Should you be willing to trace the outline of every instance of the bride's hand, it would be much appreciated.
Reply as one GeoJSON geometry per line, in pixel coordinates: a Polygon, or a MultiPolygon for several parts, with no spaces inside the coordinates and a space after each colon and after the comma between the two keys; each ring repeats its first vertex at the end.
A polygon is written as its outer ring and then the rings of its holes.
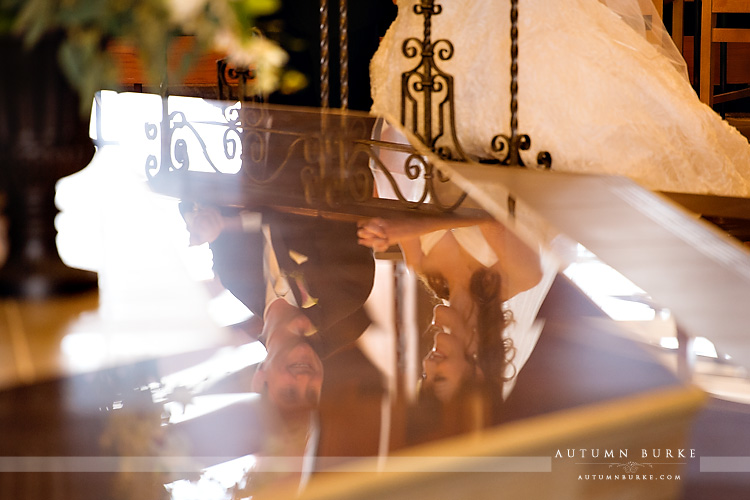
{"type": "Polygon", "coordinates": [[[369,247],[378,252],[382,252],[388,249],[395,242],[391,242],[388,233],[389,222],[383,219],[376,218],[358,223],[359,228],[357,233],[358,237],[358,244],[369,247]]]}
{"type": "Polygon", "coordinates": [[[359,244],[372,248],[376,251],[384,251],[393,245],[401,243],[407,239],[418,238],[420,235],[430,231],[430,227],[425,225],[425,220],[411,219],[407,218],[395,220],[391,220],[379,218],[374,218],[359,223],[358,238],[359,236],[359,244]]]}

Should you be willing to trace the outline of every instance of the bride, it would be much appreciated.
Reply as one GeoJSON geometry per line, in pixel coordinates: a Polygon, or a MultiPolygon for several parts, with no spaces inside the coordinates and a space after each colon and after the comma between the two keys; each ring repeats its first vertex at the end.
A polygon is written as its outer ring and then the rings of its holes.
{"type": "Polygon", "coordinates": [[[427,289],[438,299],[428,333],[434,344],[423,360],[422,392],[428,391],[444,404],[454,402],[459,393],[472,387],[483,387],[496,396],[498,404],[513,388],[515,376],[531,354],[539,332],[532,323],[553,276],[539,254],[499,222],[485,219],[450,219],[436,218],[371,219],[359,222],[358,243],[381,252],[398,243],[408,268],[418,275],[427,289]]]}
{"type": "MultiPolygon", "coordinates": [[[[700,101],[687,80],[678,53],[667,36],[654,36],[654,29],[638,31],[638,0],[519,0],[519,132],[531,136],[531,150],[521,154],[529,165],[540,151],[548,151],[553,157],[552,169],[561,171],[626,175],[652,190],[750,197],[750,148],[749,141],[700,101]]],[[[461,147],[473,157],[490,158],[492,137],[509,131],[510,6],[508,0],[438,0],[443,12],[432,17],[432,40],[447,39],[456,47],[452,58],[446,61],[435,59],[440,68],[455,77],[456,127],[461,147]]],[[[422,36],[423,18],[412,11],[418,0],[398,0],[398,16],[386,34],[371,63],[373,112],[392,120],[400,118],[401,74],[412,69],[418,60],[404,57],[401,46],[406,38],[422,36]]]]}

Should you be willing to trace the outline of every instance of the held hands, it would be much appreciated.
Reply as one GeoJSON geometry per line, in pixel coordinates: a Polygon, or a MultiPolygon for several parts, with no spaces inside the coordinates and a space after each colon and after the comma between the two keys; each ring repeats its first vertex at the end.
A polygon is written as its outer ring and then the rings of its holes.
{"type": "Polygon", "coordinates": [[[358,230],[357,232],[359,244],[370,248],[377,252],[382,252],[388,249],[392,244],[389,237],[389,221],[378,218],[358,222],[358,230]]]}
{"type": "Polygon", "coordinates": [[[416,220],[407,219],[397,220],[390,220],[379,218],[375,218],[358,222],[358,244],[371,248],[377,252],[383,252],[393,245],[401,243],[405,240],[411,238],[415,238],[428,231],[423,222],[416,220]]]}

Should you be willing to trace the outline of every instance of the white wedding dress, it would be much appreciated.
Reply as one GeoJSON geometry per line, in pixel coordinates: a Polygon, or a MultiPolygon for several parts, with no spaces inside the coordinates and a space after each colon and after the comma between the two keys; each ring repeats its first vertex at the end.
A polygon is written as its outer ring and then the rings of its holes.
{"type": "MultiPolygon", "coordinates": [[[[562,171],[627,175],[652,190],[750,197],[750,146],[746,138],[700,101],[680,70],[654,45],[599,0],[519,0],[519,132],[531,136],[532,150],[522,153],[526,164],[533,164],[539,150],[552,154],[553,169],[562,171]]],[[[491,138],[500,133],[509,134],[510,1],[506,0],[437,0],[443,12],[432,17],[432,40],[449,39],[456,49],[449,61],[435,60],[442,70],[454,76],[457,133],[465,152],[478,157],[491,158],[491,138]]],[[[419,60],[404,57],[401,46],[407,37],[423,38],[423,17],[412,12],[416,0],[399,0],[399,14],[389,29],[371,63],[373,112],[392,120],[400,118],[401,74],[413,68],[419,60]]]]}

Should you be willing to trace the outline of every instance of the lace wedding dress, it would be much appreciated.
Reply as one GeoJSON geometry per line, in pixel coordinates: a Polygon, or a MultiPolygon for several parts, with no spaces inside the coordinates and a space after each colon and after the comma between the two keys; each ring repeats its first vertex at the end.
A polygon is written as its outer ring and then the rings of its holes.
{"type": "MultiPolygon", "coordinates": [[[[550,151],[554,170],[625,175],[654,190],[750,197],[750,146],[747,139],[701,102],[688,82],[665,53],[599,0],[523,0],[519,1],[519,132],[531,135],[532,149],[522,153],[527,165],[534,164],[538,151],[550,151]]],[[[441,69],[455,77],[456,126],[459,140],[467,153],[478,157],[491,158],[491,138],[500,133],[509,134],[510,7],[508,0],[438,0],[443,12],[432,17],[432,40],[450,39],[456,51],[448,61],[435,60],[441,69]]],[[[422,38],[423,17],[412,12],[416,0],[399,0],[399,13],[371,62],[373,111],[390,119],[400,118],[401,74],[415,67],[419,58],[407,59],[401,51],[405,38],[422,38]]]]}

